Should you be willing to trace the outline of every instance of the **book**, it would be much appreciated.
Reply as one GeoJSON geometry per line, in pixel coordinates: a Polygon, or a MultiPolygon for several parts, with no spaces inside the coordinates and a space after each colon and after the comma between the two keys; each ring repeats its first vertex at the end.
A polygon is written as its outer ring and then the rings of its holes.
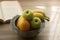
{"type": "Polygon", "coordinates": [[[4,21],[5,22],[9,22],[9,20],[11,20],[14,16],[19,15],[21,15],[22,11],[22,9],[20,3],[17,1],[2,1],[0,4],[0,21],[1,19],[0,23],[4,21]]]}

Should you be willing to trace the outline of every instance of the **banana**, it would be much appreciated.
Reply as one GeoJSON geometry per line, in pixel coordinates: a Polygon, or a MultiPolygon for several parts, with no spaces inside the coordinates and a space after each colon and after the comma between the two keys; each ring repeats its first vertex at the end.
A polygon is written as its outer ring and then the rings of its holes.
{"type": "Polygon", "coordinates": [[[44,19],[48,21],[49,21],[49,17],[47,16],[46,15],[44,11],[42,10],[36,9],[31,11],[35,14],[33,15],[42,19],[44,19]]]}
{"type": "Polygon", "coordinates": [[[44,10],[36,9],[32,10],[33,13],[45,13],[44,10]]]}

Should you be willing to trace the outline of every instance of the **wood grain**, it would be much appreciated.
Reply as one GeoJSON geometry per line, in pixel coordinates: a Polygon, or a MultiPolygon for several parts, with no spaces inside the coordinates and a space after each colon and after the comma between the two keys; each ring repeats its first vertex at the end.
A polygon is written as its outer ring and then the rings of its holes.
{"type": "Polygon", "coordinates": [[[37,35],[39,36],[34,39],[23,39],[17,35],[17,34],[12,28],[10,25],[11,24],[4,24],[0,25],[0,40],[41,40],[39,39],[44,40],[48,40],[47,36],[48,38],[48,31],[44,32],[43,29],[39,35],[37,35]]]}

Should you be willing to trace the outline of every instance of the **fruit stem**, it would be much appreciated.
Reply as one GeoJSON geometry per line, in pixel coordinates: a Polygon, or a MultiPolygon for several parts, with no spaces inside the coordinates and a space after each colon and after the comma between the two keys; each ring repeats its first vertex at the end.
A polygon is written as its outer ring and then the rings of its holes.
{"type": "Polygon", "coordinates": [[[45,20],[50,21],[49,17],[45,16],[47,17],[44,17],[45,20]]]}

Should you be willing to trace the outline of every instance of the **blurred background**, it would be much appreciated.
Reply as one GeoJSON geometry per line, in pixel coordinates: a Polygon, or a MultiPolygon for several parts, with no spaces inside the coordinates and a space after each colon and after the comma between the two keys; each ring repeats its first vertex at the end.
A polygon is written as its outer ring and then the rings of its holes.
{"type": "MultiPolygon", "coordinates": [[[[45,28],[42,29],[42,31],[40,32],[39,37],[36,40],[60,40],[60,30],[59,29],[60,29],[60,0],[0,0],[0,13],[1,14],[0,17],[3,15],[5,20],[6,18],[10,18],[9,16],[11,16],[11,14],[12,14],[13,17],[15,16],[14,14],[18,15],[17,14],[20,14],[21,15],[22,12],[24,9],[41,9],[45,11],[46,15],[48,15],[50,17],[50,21],[48,22],[47,21],[45,22],[45,28]],[[9,16],[7,16],[8,13],[11,13],[11,14],[9,14],[9,16]],[[17,10],[17,13],[16,10],[17,10]],[[14,9],[14,10],[13,10],[14,9]],[[11,10],[12,10],[12,11],[11,10]],[[13,13],[13,14],[12,13],[13,13]],[[13,15],[14,15],[14,16],[13,15]]],[[[18,40],[18,37],[17,34],[13,31],[12,27],[9,24],[3,24],[3,25],[0,25],[2,27],[0,28],[0,40],[18,40]]],[[[20,40],[22,40],[21,38],[20,40]]],[[[12,17],[11,17],[12,18],[12,17]]]]}

